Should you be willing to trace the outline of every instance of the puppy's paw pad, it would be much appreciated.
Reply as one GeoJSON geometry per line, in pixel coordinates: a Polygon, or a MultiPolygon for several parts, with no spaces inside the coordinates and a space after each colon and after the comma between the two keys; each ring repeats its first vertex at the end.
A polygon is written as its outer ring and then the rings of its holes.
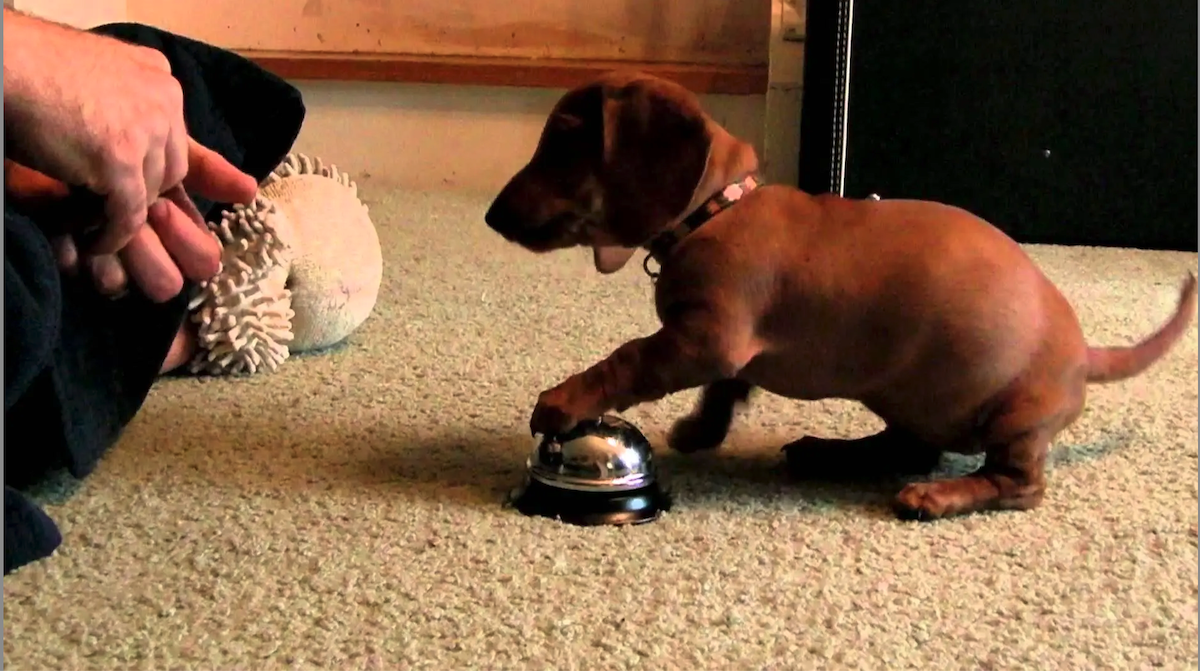
{"type": "Polygon", "coordinates": [[[942,518],[950,514],[953,501],[953,496],[938,482],[930,483],[913,483],[908,485],[898,494],[894,503],[894,508],[898,518],[908,521],[930,521],[942,518]]]}

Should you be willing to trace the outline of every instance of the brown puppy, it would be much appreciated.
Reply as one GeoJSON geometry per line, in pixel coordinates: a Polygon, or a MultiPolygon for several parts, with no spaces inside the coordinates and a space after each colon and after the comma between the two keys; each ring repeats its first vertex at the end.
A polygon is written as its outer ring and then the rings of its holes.
{"type": "Polygon", "coordinates": [[[1044,463],[1051,443],[1083,410],[1088,383],[1117,381],[1140,373],[1168,351],[1189,325],[1196,306],[1196,278],[1188,274],[1175,315],[1156,333],[1134,347],[1089,348],[1071,306],[1015,242],[993,226],[960,209],[932,202],[813,197],[794,188],[745,182],[759,169],[755,151],[707,117],[695,96],[678,85],[635,72],[614,72],[566,94],[551,113],[532,159],[506,185],[486,214],[486,223],[505,238],[536,252],[590,245],[598,272],[615,273],[639,247],[649,249],[661,266],[655,294],[661,330],[618,347],[609,357],[541,394],[529,425],[534,433],[564,432],[580,421],[702,385],[706,387],[698,409],[673,427],[670,444],[680,451],[715,448],[724,440],[736,406],[756,387],[797,400],[837,398],[859,401],[887,423],[881,434],[855,440],[803,438],[787,446],[789,460],[801,474],[834,475],[859,470],[928,473],[943,451],[986,454],[982,468],[966,477],[911,483],[896,497],[901,516],[930,519],[989,509],[1031,509],[1041,502],[1045,488],[1044,463]]]}

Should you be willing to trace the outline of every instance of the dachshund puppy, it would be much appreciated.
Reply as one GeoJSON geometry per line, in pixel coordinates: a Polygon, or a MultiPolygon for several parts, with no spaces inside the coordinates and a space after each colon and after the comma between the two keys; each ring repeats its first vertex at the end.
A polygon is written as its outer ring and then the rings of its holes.
{"type": "Polygon", "coordinates": [[[662,329],[617,347],[607,358],[540,394],[529,425],[533,433],[563,433],[580,421],[704,386],[697,409],[672,427],[670,446],[683,452],[719,447],[738,408],[756,388],[796,400],[847,399],[859,402],[886,422],[880,434],[848,441],[805,436],[784,447],[797,473],[822,476],[866,470],[928,474],[945,451],[986,455],[981,469],[962,477],[910,483],[896,497],[896,511],[902,518],[928,520],[985,510],[1029,510],[1041,504],[1046,487],[1045,460],[1055,436],[1080,416],[1090,383],[1115,382],[1139,374],[1168,352],[1190,325],[1196,306],[1196,275],[1184,279],[1176,313],[1158,331],[1132,347],[1089,347],[1070,303],[1011,238],[971,213],[945,204],[911,200],[860,200],[808,194],[792,187],[759,183],[756,152],[706,115],[696,96],[677,84],[638,72],[616,71],[568,92],[553,108],[532,158],[502,189],[485,215],[486,225],[509,241],[538,253],[578,246],[591,247],[597,272],[615,273],[641,248],[659,264],[654,296],[662,329]]]}

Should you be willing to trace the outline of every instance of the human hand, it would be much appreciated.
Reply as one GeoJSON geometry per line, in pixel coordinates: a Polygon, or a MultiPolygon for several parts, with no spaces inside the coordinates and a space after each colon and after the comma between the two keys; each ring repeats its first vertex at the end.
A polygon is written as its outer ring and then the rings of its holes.
{"type": "MultiPolygon", "coordinates": [[[[208,247],[197,256],[214,264],[220,253],[207,238],[204,244],[172,224],[158,230],[158,244],[144,226],[153,207],[164,208],[155,219],[160,222],[196,215],[179,186],[188,175],[195,191],[224,202],[249,202],[254,193],[253,179],[237,171],[224,160],[190,140],[184,120],[182,91],[165,57],[157,51],[4,10],[4,54],[6,156],[66,185],[84,187],[104,199],[103,225],[89,248],[77,251],[112,277],[116,254],[133,245],[121,258],[132,274],[146,273],[137,283],[154,288],[147,293],[160,296],[182,281],[176,273],[168,272],[161,237],[179,233],[171,240],[193,251],[208,247]],[[212,179],[234,191],[204,191],[212,179]],[[206,163],[198,169],[188,163],[197,158],[206,163]]],[[[187,252],[175,259],[188,266],[187,252]]]]}
{"type": "Polygon", "coordinates": [[[62,269],[67,272],[77,272],[80,265],[85,266],[101,294],[116,298],[127,293],[131,281],[153,302],[164,302],[178,295],[182,289],[185,278],[197,282],[209,279],[219,270],[222,248],[215,235],[209,232],[200,214],[182,187],[173,187],[161,196],[148,208],[146,226],[140,227],[128,244],[115,254],[80,254],[77,247],[77,236],[61,235],[54,242],[56,256],[62,269]]]}
{"type": "MultiPolygon", "coordinates": [[[[95,201],[75,199],[66,185],[34,170],[5,160],[5,188],[8,196],[37,218],[52,227],[48,230],[60,269],[68,273],[77,272],[81,266],[87,270],[101,293],[111,296],[124,295],[131,279],[153,302],[167,301],[178,294],[185,278],[199,282],[211,278],[220,266],[221,246],[182,187],[174,187],[153,202],[147,211],[147,226],[142,226],[127,245],[115,254],[80,254],[76,239],[101,212],[87,207],[95,201]]],[[[182,184],[211,199],[222,202],[248,202],[253,199],[257,187],[253,179],[238,170],[219,155],[192,141],[190,145],[189,172],[182,184]]]]}

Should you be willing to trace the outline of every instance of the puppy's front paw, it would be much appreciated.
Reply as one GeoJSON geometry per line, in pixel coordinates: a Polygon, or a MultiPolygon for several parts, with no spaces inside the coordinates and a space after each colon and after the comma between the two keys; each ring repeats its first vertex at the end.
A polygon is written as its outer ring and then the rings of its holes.
{"type": "Polygon", "coordinates": [[[571,430],[581,421],[588,418],[588,413],[584,412],[568,393],[561,386],[542,392],[539,396],[538,400],[530,420],[531,435],[541,434],[551,436],[561,435],[571,430]]]}

